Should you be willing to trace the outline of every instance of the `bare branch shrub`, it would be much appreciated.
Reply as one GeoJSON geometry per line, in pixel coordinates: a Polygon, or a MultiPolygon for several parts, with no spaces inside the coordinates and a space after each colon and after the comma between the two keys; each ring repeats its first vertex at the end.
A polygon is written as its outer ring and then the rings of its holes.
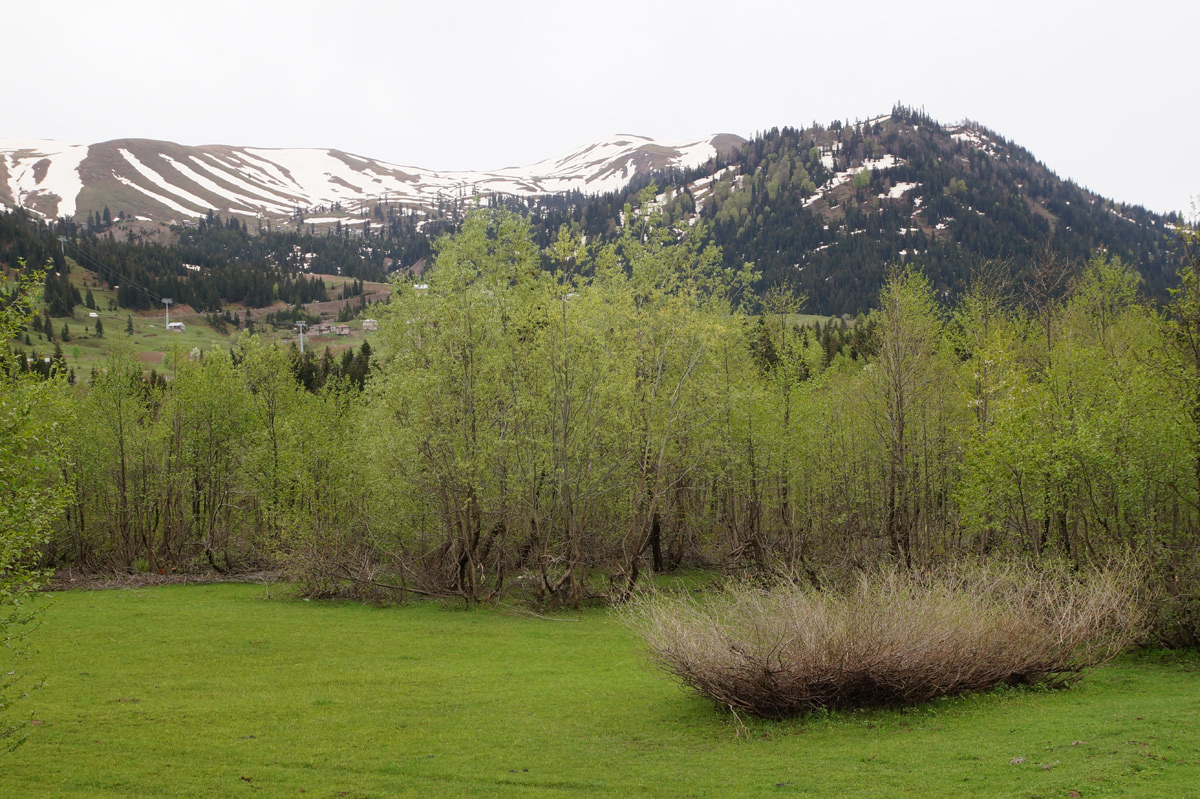
{"type": "Polygon", "coordinates": [[[378,571],[373,555],[368,548],[347,540],[344,535],[315,536],[303,542],[291,552],[285,562],[287,576],[294,584],[300,596],[313,599],[345,599],[361,601],[379,601],[387,597],[388,592],[375,581],[378,571]]]}
{"type": "Polygon", "coordinates": [[[941,696],[1017,684],[1068,685],[1088,669],[1120,653],[1138,637],[1143,614],[1133,569],[1121,568],[1080,573],[1009,566],[990,566],[926,576],[896,571],[865,574],[844,590],[816,590],[792,582],[771,588],[735,585],[718,594],[692,600],[652,594],[630,604],[624,617],[646,641],[656,664],[692,689],[732,709],[775,719],[817,710],[917,704],[941,696]]]}

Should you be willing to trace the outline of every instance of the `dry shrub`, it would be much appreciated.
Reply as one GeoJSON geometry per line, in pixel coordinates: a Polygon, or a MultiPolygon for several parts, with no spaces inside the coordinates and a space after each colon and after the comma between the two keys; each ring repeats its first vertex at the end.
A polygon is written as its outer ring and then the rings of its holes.
{"type": "Polygon", "coordinates": [[[931,576],[891,572],[863,575],[845,590],[818,590],[789,583],[768,589],[738,584],[715,595],[690,600],[652,594],[632,603],[625,618],[646,639],[655,663],[691,688],[733,709],[775,719],[816,710],[915,704],[943,696],[1008,684],[1065,685],[1125,649],[1138,635],[1143,614],[1132,569],[1114,569],[1075,574],[1062,570],[1035,570],[1002,565],[931,576]]]}
{"type": "Polygon", "coordinates": [[[389,593],[375,580],[379,569],[370,551],[338,536],[327,536],[321,539],[315,536],[295,547],[285,559],[286,573],[300,596],[312,599],[342,599],[369,602],[384,601],[389,593]]]}

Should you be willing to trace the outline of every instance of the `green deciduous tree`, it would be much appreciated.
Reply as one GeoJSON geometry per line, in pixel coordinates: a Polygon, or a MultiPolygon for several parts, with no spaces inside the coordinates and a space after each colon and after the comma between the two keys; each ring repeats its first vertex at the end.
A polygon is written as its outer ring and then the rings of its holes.
{"type": "MultiPolygon", "coordinates": [[[[61,476],[69,461],[63,434],[70,418],[71,410],[64,373],[57,373],[49,380],[41,380],[26,371],[6,349],[0,367],[0,560],[0,747],[11,747],[20,744],[25,725],[11,716],[12,704],[23,695],[22,682],[26,675],[18,668],[24,652],[24,636],[36,615],[31,609],[32,598],[44,575],[37,568],[37,553],[70,498],[61,476]]],[[[21,278],[18,285],[0,308],[0,340],[11,338],[30,317],[41,274],[35,272],[21,278]]]]}
{"type": "Polygon", "coordinates": [[[871,394],[870,419],[876,431],[883,458],[883,528],[893,555],[911,566],[916,558],[927,557],[943,548],[948,516],[944,498],[950,482],[947,469],[954,446],[955,404],[951,391],[952,380],[943,346],[941,314],[927,278],[911,270],[893,272],[880,295],[880,306],[876,313],[879,344],[867,381],[871,394]]]}

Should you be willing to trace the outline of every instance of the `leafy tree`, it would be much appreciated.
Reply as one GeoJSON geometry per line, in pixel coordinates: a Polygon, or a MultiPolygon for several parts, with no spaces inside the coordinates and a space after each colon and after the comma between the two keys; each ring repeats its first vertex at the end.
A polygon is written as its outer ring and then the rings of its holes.
{"type": "Polygon", "coordinates": [[[165,460],[149,427],[159,388],[143,382],[141,368],[129,343],[120,340],[113,345],[101,369],[93,373],[89,391],[81,403],[79,424],[73,430],[75,450],[81,453],[75,476],[75,490],[78,506],[67,533],[67,546],[81,561],[101,556],[118,569],[130,569],[140,560],[146,569],[155,562],[156,518],[146,505],[147,498],[155,497],[154,476],[165,460]]]}
{"type": "MultiPolygon", "coordinates": [[[[69,462],[62,435],[70,413],[63,372],[50,380],[39,380],[19,367],[6,350],[0,369],[0,493],[4,498],[0,505],[0,746],[11,748],[22,743],[25,724],[11,717],[12,704],[24,695],[20,688],[25,675],[18,666],[23,656],[24,635],[36,618],[30,605],[44,576],[37,568],[37,548],[47,539],[50,528],[70,499],[60,475],[69,462]]],[[[0,307],[0,340],[12,337],[32,315],[32,306],[42,274],[34,270],[22,277],[16,289],[0,307]]]]}
{"type": "Polygon", "coordinates": [[[893,270],[880,296],[880,307],[876,312],[880,342],[868,383],[872,392],[871,421],[878,435],[883,459],[883,526],[893,556],[912,567],[915,554],[941,545],[917,539],[920,531],[928,538],[944,531],[945,509],[938,498],[945,487],[934,484],[935,475],[946,473],[939,467],[954,446],[953,434],[946,427],[953,424],[953,405],[945,388],[950,381],[942,349],[942,319],[928,280],[918,272],[893,270]]]}
{"type": "MultiPolygon", "coordinates": [[[[1190,223],[1179,228],[1181,254],[1183,263],[1178,272],[1180,284],[1174,291],[1163,322],[1167,373],[1181,396],[1187,415],[1189,429],[1187,435],[1192,444],[1189,489],[1185,495],[1200,497],[1200,234],[1193,205],[1193,215],[1190,223]]],[[[1194,517],[1189,524],[1188,534],[1174,544],[1163,559],[1163,570],[1168,578],[1162,581],[1171,603],[1170,611],[1173,642],[1194,646],[1200,643],[1200,598],[1186,586],[1194,585],[1200,577],[1200,566],[1194,558],[1180,557],[1180,551],[1195,547],[1200,525],[1194,517]]]]}
{"type": "Polygon", "coordinates": [[[512,403],[514,381],[525,381],[531,368],[518,341],[533,334],[540,323],[533,298],[540,295],[545,278],[526,220],[504,212],[475,211],[466,218],[461,234],[439,242],[437,266],[425,292],[405,285],[392,296],[393,335],[384,338],[390,353],[390,369],[384,376],[380,407],[393,441],[389,457],[409,484],[419,489],[410,512],[417,518],[425,518],[444,536],[439,558],[427,564],[428,590],[449,590],[472,602],[492,594],[503,581],[504,561],[490,543],[507,534],[504,510],[512,501],[510,483],[515,428],[512,403]]]}

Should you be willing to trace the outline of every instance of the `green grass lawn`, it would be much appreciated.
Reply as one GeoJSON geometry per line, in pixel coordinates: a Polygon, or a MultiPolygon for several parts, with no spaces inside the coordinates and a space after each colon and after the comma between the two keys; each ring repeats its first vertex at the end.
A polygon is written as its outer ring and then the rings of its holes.
{"type": "Polygon", "coordinates": [[[21,706],[39,719],[24,747],[0,758],[0,795],[7,797],[270,796],[345,797],[571,796],[756,797],[1200,797],[1200,659],[1196,656],[1129,656],[1100,669],[1068,691],[1006,691],[936,703],[906,712],[878,711],[782,722],[738,721],[646,668],[638,641],[608,611],[594,610],[549,620],[493,609],[464,611],[426,602],[388,608],[297,601],[257,584],[56,593],[45,615],[31,669],[48,683],[21,706]]]}

